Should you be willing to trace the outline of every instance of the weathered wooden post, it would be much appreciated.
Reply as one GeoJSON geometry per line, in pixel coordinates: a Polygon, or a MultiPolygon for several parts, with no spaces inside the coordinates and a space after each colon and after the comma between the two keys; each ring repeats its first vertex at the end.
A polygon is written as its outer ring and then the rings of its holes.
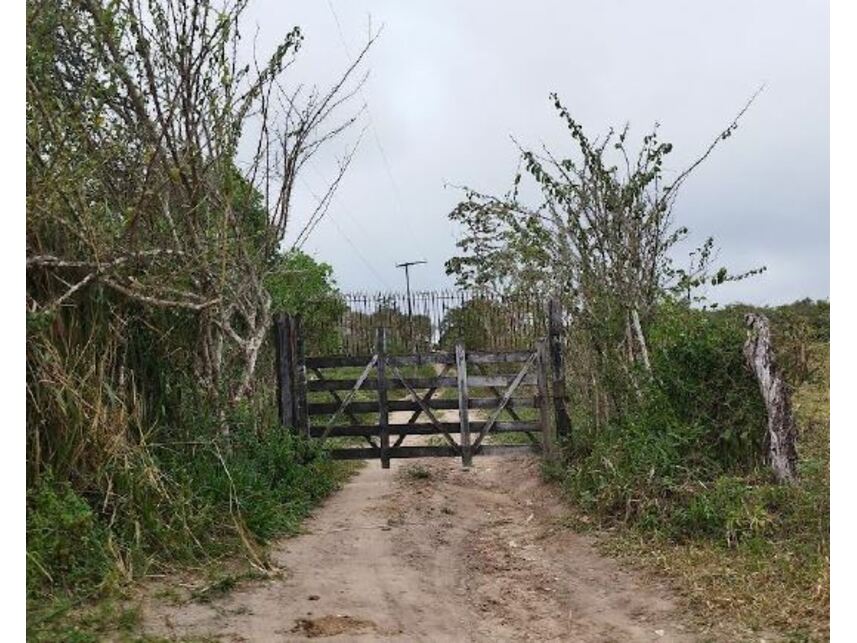
{"type": "Polygon", "coordinates": [[[294,375],[290,316],[284,313],[278,313],[275,318],[273,327],[276,358],[277,396],[278,414],[280,425],[287,428],[291,431],[295,431],[294,400],[294,375]]]}
{"type": "Polygon", "coordinates": [[[570,435],[570,421],[567,410],[567,399],[563,350],[563,341],[562,337],[564,333],[561,304],[557,299],[551,298],[548,303],[548,314],[549,330],[548,337],[552,377],[552,393],[557,437],[561,439],[568,439],[570,435]]]}
{"type": "Polygon", "coordinates": [[[383,469],[390,469],[389,449],[390,447],[389,436],[388,410],[386,368],[387,333],[385,327],[378,327],[377,332],[376,348],[378,356],[376,367],[379,414],[379,428],[381,464],[383,469]]]}
{"type": "Polygon", "coordinates": [[[294,419],[298,432],[310,438],[309,423],[307,408],[307,374],[305,362],[305,348],[302,327],[302,319],[299,314],[291,318],[290,338],[291,340],[294,369],[294,393],[293,397],[294,419]]]}
{"type": "Polygon", "coordinates": [[[776,363],[772,346],[769,321],[763,314],[749,313],[744,316],[748,330],[748,336],[744,346],[745,359],[757,378],[768,416],[768,460],[779,483],[794,483],[797,478],[797,454],[796,447],[797,429],[792,411],[788,387],[776,363]]]}
{"type": "Polygon", "coordinates": [[[556,429],[555,416],[552,412],[549,392],[550,388],[549,381],[550,358],[547,340],[540,340],[537,344],[538,361],[537,384],[538,389],[540,422],[542,429],[542,447],[544,458],[553,459],[556,449],[556,429]]]}
{"type": "Polygon", "coordinates": [[[463,467],[468,468],[472,465],[472,452],[470,440],[469,417],[469,399],[467,381],[466,352],[463,343],[458,343],[455,348],[459,403],[460,441],[463,467]]]}

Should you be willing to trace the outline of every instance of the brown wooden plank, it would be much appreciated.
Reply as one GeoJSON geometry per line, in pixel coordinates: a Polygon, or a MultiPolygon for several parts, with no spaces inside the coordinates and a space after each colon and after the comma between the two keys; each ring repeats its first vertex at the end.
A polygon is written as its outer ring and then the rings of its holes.
{"type": "MultiPolygon", "coordinates": [[[[422,398],[422,403],[420,404],[416,399],[412,400],[417,407],[411,416],[408,420],[408,423],[412,423],[416,421],[423,412],[423,408],[425,408],[433,396],[438,391],[438,387],[430,388],[422,398]]],[[[446,363],[438,377],[445,377],[452,365],[446,363]]],[[[430,406],[427,408],[434,408],[430,406]]]]}
{"type": "MultiPolygon", "coordinates": [[[[433,378],[412,378],[407,381],[411,389],[445,388],[457,388],[457,378],[447,377],[435,377],[433,378]]],[[[356,385],[356,380],[350,379],[334,379],[322,381],[318,380],[307,382],[307,391],[350,390],[356,385]]],[[[468,383],[471,388],[486,388],[494,386],[508,387],[514,380],[513,375],[494,375],[490,376],[478,376],[470,377],[468,383]]],[[[386,390],[401,389],[407,388],[402,381],[387,380],[386,390]]],[[[525,386],[534,386],[538,383],[535,375],[526,375],[519,384],[525,386]]],[[[361,385],[364,390],[379,390],[379,383],[370,379],[361,385]]]]}
{"type": "Polygon", "coordinates": [[[388,418],[387,393],[389,382],[386,378],[387,344],[386,328],[380,327],[377,331],[377,370],[378,398],[380,453],[381,465],[383,469],[388,469],[390,465],[389,446],[390,448],[388,418]]]}
{"type": "MultiPolygon", "coordinates": [[[[339,408],[339,404],[334,402],[322,402],[308,404],[309,414],[313,416],[328,415],[334,412],[339,408]]],[[[421,412],[421,408],[417,402],[409,399],[403,400],[388,400],[388,411],[404,411],[421,412]]],[[[499,403],[501,398],[478,398],[468,397],[468,409],[494,409],[499,403]]],[[[459,408],[459,403],[457,399],[432,399],[428,400],[424,400],[426,405],[433,410],[451,410],[459,408]]],[[[351,401],[347,409],[353,413],[370,413],[377,412],[378,408],[377,401],[351,401]]],[[[518,409],[539,407],[536,397],[512,397],[506,408],[513,407],[518,409]]]]}
{"type": "Polygon", "coordinates": [[[358,356],[350,355],[319,356],[309,357],[306,358],[306,364],[308,368],[315,369],[352,367],[363,367],[372,358],[372,354],[358,356]]]}
{"type": "Polygon", "coordinates": [[[448,431],[444,429],[432,412],[424,403],[418,393],[413,389],[400,372],[397,367],[391,367],[401,383],[403,383],[412,396],[418,403],[423,413],[427,415],[433,425],[442,433],[449,443],[451,447],[458,448],[457,444],[453,439],[448,431]]]}
{"type": "MultiPolygon", "coordinates": [[[[455,354],[451,352],[440,352],[415,355],[394,355],[388,356],[388,364],[399,366],[410,366],[426,364],[455,364],[455,354]]],[[[306,365],[310,368],[328,368],[357,367],[365,365],[372,355],[335,355],[333,356],[318,356],[306,358],[306,365]]],[[[489,364],[524,362],[531,356],[532,351],[489,352],[481,351],[469,351],[467,357],[469,363],[489,364]]]]}
{"type": "Polygon", "coordinates": [[[327,427],[332,426],[341,413],[345,410],[363,384],[367,379],[370,372],[380,360],[380,355],[374,355],[364,369],[361,375],[356,381],[354,386],[342,401],[339,408],[331,417],[326,424],[327,427]]]}
{"type": "Polygon", "coordinates": [[[468,362],[476,364],[516,363],[517,362],[523,363],[530,359],[533,351],[519,351],[497,352],[468,351],[467,358],[468,362]]]}
{"type": "Polygon", "coordinates": [[[538,355],[537,366],[539,401],[539,407],[543,453],[549,458],[553,457],[555,450],[556,436],[554,415],[551,411],[551,403],[549,393],[549,380],[550,358],[547,340],[542,339],[538,344],[538,355]]]}
{"type": "Polygon", "coordinates": [[[567,397],[562,339],[563,331],[562,310],[560,302],[552,298],[549,302],[549,349],[551,358],[552,376],[552,394],[554,406],[556,430],[558,438],[567,438],[570,433],[570,420],[567,409],[567,397]]]}
{"type": "Polygon", "coordinates": [[[483,444],[479,448],[475,455],[493,456],[531,454],[529,453],[537,454],[542,452],[539,446],[530,444],[510,445],[492,445],[483,444]]]}
{"type": "Polygon", "coordinates": [[[309,429],[309,417],[307,413],[307,377],[305,361],[306,357],[303,330],[302,316],[299,314],[289,318],[292,324],[289,332],[294,343],[295,393],[295,421],[298,432],[303,435],[308,435],[309,429]]]}
{"type": "MultiPolygon", "coordinates": [[[[389,458],[457,457],[458,451],[450,446],[403,446],[389,450],[389,458]]],[[[535,454],[540,453],[540,449],[532,445],[482,445],[476,455],[494,456],[505,455],[535,454]]],[[[356,448],[338,448],[329,450],[331,458],[338,460],[360,460],[377,459],[380,455],[380,449],[354,447],[356,448]]]]}
{"type": "MultiPolygon", "coordinates": [[[[390,458],[411,458],[434,457],[455,457],[458,455],[457,450],[449,446],[401,446],[394,449],[390,449],[388,453],[390,458]]],[[[380,449],[362,448],[343,448],[339,449],[331,449],[330,454],[331,458],[338,460],[362,460],[375,459],[380,457],[380,449]]]]}
{"type": "MultiPolygon", "coordinates": [[[[396,424],[388,424],[389,435],[436,435],[446,433],[459,433],[461,424],[457,422],[438,422],[438,426],[430,422],[426,423],[396,424]]],[[[376,424],[358,424],[354,425],[337,425],[331,427],[327,437],[349,437],[380,436],[380,427],[376,424]]],[[[517,422],[498,422],[493,425],[493,431],[499,433],[510,433],[523,432],[532,433],[541,431],[538,423],[525,421],[517,422]]],[[[324,427],[317,426],[309,428],[311,437],[322,437],[325,431],[324,427]]],[[[471,431],[477,431],[484,427],[487,422],[476,422],[470,421],[469,426],[471,431]]]]}
{"type": "Polygon", "coordinates": [[[293,431],[295,427],[293,391],[294,387],[293,378],[294,371],[289,332],[290,326],[284,312],[276,315],[273,329],[274,335],[276,366],[278,414],[281,426],[293,431]]]}
{"type": "Polygon", "coordinates": [[[388,357],[388,363],[397,366],[419,366],[427,364],[445,364],[449,365],[454,364],[454,354],[447,352],[432,353],[409,355],[397,355],[388,357]]]}
{"type": "MultiPolygon", "coordinates": [[[[412,402],[417,406],[408,420],[409,424],[415,422],[423,412],[422,410],[431,399],[433,395],[437,392],[438,388],[430,388],[422,399],[423,404],[421,405],[415,400],[412,402]]],[[[393,446],[394,448],[400,446],[406,438],[406,434],[401,434],[395,442],[393,446]]],[[[452,365],[446,363],[438,377],[444,377],[452,365]]]]}
{"type": "MultiPolygon", "coordinates": [[[[498,388],[493,386],[488,389],[497,399],[498,405],[502,398],[502,394],[498,388]]],[[[514,420],[520,420],[520,418],[515,411],[513,407],[510,407],[507,403],[505,410],[510,416],[514,420]]],[[[484,374],[482,367],[478,364],[474,364],[480,374],[484,374]]]]}

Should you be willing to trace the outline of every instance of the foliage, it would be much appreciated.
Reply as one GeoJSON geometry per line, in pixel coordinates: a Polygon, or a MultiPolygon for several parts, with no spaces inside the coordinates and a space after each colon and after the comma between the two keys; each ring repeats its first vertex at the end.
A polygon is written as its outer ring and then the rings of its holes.
{"type": "MultiPolygon", "coordinates": [[[[777,485],[762,464],[741,459],[742,452],[712,448],[711,435],[697,429],[709,413],[701,411],[714,396],[700,395],[702,409],[696,410],[691,397],[692,416],[666,431],[653,431],[650,425],[619,426],[589,437],[589,455],[552,469],[549,474],[562,481],[571,500],[587,514],[577,523],[621,525],[603,545],[608,551],[665,574],[680,587],[704,626],[722,629],[727,622],[734,631],[720,632],[720,638],[743,639],[748,629],[780,632],[795,640],[823,640],[829,635],[830,487],[829,474],[829,343],[821,342],[811,346],[809,378],[794,389],[793,402],[798,421],[799,482],[794,485],[777,485]]],[[[716,365],[719,360],[704,359],[711,348],[710,337],[729,336],[729,326],[737,328],[746,306],[731,310],[694,312],[696,333],[703,327],[709,340],[690,342],[700,364],[716,365]]],[[[749,409],[727,405],[720,409],[719,426],[732,427],[730,420],[750,419],[749,409]]],[[[774,334],[791,321],[794,304],[765,310],[775,321],[774,334]]],[[[820,301],[815,311],[802,302],[800,308],[823,329],[828,304],[820,301]]],[[[726,381],[712,377],[712,388],[729,398],[730,389],[740,389],[740,383],[726,381]]],[[[777,358],[784,362],[795,348],[790,344],[777,344],[777,358]]],[[[673,320],[662,328],[676,334],[689,334],[673,320]]],[[[680,367],[675,374],[679,382],[688,375],[680,367]]],[[[697,383],[707,376],[700,372],[697,383]]]]}
{"type": "Polygon", "coordinates": [[[326,263],[316,261],[308,255],[298,250],[293,250],[276,258],[276,265],[268,276],[265,283],[272,299],[272,309],[301,316],[307,351],[313,354],[340,353],[340,338],[336,330],[336,322],[345,314],[347,307],[341,299],[333,275],[332,267],[326,263]]]}
{"type": "MultiPolygon", "coordinates": [[[[448,216],[463,226],[464,233],[458,244],[461,254],[447,261],[447,272],[456,276],[458,283],[513,293],[525,291],[545,292],[561,300],[566,314],[568,362],[575,364],[570,393],[577,407],[594,410],[594,425],[608,425],[611,418],[640,417],[646,410],[640,408],[641,392],[647,389],[646,405],[654,405],[651,383],[656,356],[649,337],[661,307],[680,298],[690,304],[702,301],[696,290],[704,284],[718,284],[747,277],[759,270],[733,275],[724,267],[713,267],[714,243],[711,238],[690,254],[688,267],[679,267],[674,258],[689,229],[674,222],[674,207],[681,187],[696,168],[707,159],[719,143],[732,135],[752,99],[689,167],[675,174],[666,165],[673,146],[659,139],[657,124],[634,150],[628,125],[599,139],[591,139],[554,94],[552,102],[572,141],[571,153],[520,148],[521,166],[509,192],[499,197],[465,188],[465,197],[448,216]],[[523,195],[532,192],[539,197],[532,205],[523,195]]],[[[680,355],[681,347],[673,346],[676,359],[690,359],[680,355]]]]}
{"type": "MultiPolygon", "coordinates": [[[[570,492],[582,505],[606,517],[624,520],[642,520],[654,526],[670,519],[673,503],[686,498],[694,502],[702,502],[697,484],[723,474],[746,471],[759,462],[766,418],[754,381],[744,365],[740,350],[744,335],[741,327],[730,318],[718,317],[677,304],[664,304],[658,309],[649,336],[652,358],[652,374],[639,402],[603,429],[590,425],[577,426],[567,483],[570,492]]],[[[690,516],[697,510],[689,507],[690,516]]]]}
{"type": "MultiPolygon", "coordinates": [[[[787,640],[825,640],[829,638],[830,558],[829,403],[829,344],[820,344],[813,347],[813,376],[795,390],[793,400],[801,432],[798,441],[800,479],[797,485],[773,485],[765,472],[752,471],[740,477],[730,476],[702,485],[692,514],[677,511],[673,519],[679,528],[670,533],[652,532],[639,522],[634,529],[620,531],[607,545],[608,550],[667,575],[681,588],[705,627],[721,627],[724,622],[747,629],[780,632],[787,640]],[[695,534],[676,543],[675,531],[695,534]]],[[[724,633],[721,638],[746,639],[746,632],[724,633]]]]}
{"type": "MultiPolygon", "coordinates": [[[[796,389],[816,375],[815,370],[823,360],[815,353],[830,342],[830,303],[824,300],[815,301],[807,298],[786,305],[761,308],[760,312],[766,315],[772,324],[773,341],[778,348],[778,364],[792,389],[796,389]]],[[[747,312],[760,310],[756,307],[740,304],[735,304],[724,309],[719,313],[726,316],[742,317],[747,312]]]]}
{"type": "Polygon", "coordinates": [[[107,548],[106,530],[99,524],[88,503],[72,489],[67,482],[57,484],[52,475],[46,475],[27,494],[27,594],[35,594],[54,587],[64,591],[91,592],[104,580],[111,566],[107,548]]]}
{"type": "Polygon", "coordinates": [[[40,628],[50,632],[58,626],[54,619],[65,619],[71,601],[108,595],[119,572],[137,575],[179,562],[201,562],[250,546],[249,555],[259,561],[264,557],[258,545],[280,535],[296,533],[300,522],[314,505],[342,482],[350,469],[328,459],[318,446],[279,429],[274,423],[261,431],[247,419],[236,425],[229,448],[220,441],[192,444],[165,444],[153,449],[155,456],[150,468],[138,472],[160,477],[161,496],[152,497],[151,487],[138,479],[116,478],[115,488],[107,495],[95,488],[86,500],[68,485],[46,474],[28,493],[27,529],[28,595],[30,608],[39,615],[40,628]]]}
{"type": "Polygon", "coordinates": [[[439,345],[450,350],[456,343],[463,342],[465,346],[475,348],[491,346],[492,337],[513,335],[509,324],[516,319],[515,314],[521,315],[521,311],[515,309],[515,302],[504,300],[498,297],[481,296],[477,296],[464,302],[458,307],[448,310],[441,321],[439,345]]]}
{"type": "Polygon", "coordinates": [[[343,320],[343,332],[351,337],[345,337],[346,343],[357,344],[357,351],[374,353],[377,328],[386,328],[387,350],[389,354],[407,354],[415,351],[424,352],[430,349],[432,336],[431,319],[427,316],[414,312],[409,316],[406,309],[402,310],[397,303],[382,296],[376,309],[372,312],[348,311],[343,320]]]}
{"type": "MultiPolygon", "coordinates": [[[[27,192],[27,362],[28,608],[40,613],[34,624],[64,618],[86,598],[155,569],[241,551],[257,562],[262,555],[257,542],[292,531],[309,506],[334,486],[344,470],[276,425],[271,392],[274,373],[269,339],[273,299],[299,306],[304,292],[335,292],[329,269],[304,257],[279,255],[289,221],[295,180],[309,158],[353,123],[357,114],[344,113],[362,80],[355,76],[372,38],[329,89],[292,86],[289,70],[303,40],[299,27],[289,30],[265,60],[243,60],[242,15],[247,2],[157,0],[121,3],[110,0],[27,0],[27,192]],[[239,146],[252,152],[239,158],[239,146]]],[[[338,164],[336,177],[310,219],[322,217],[353,153],[352,148],[338,164]]],[[[33,633],[33,638],[85,640],[85,632],[53,635],[33,633]]]]}

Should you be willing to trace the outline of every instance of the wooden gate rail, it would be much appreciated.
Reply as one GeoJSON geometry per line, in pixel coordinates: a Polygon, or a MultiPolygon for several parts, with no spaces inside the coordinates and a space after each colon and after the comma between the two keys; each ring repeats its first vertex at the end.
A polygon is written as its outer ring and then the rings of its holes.
{"type": "Polygon", "coordinates": [[[389,458],[430,457],[461,457],[466,467],[475,455],[540,451],[544,443],[542,418],[525,420],[518,414],[526,409],[540,409],[547,403],[534,391],[529,395],[524,392],[525,387],[536,387],[543,376],[530,371],[535,364],[542,369],[542,361],[537,351],[520,351],[501,353],[469,352],[460,344],[455,353],[445,352],[422,355],[385,355],[379,334],[378,352],[371,356],[343,356],[308,358],[303,365],[316,379],[309,378],[295,397],[306,398],[307,394],[326,394],[334,398],[330,402],[306,402],[307,425],[301,431],[310,438],[361,438],[369,443],[368,448],[336,445],[329,453],[336,459],[380,458],[383,466],[389,466],[389,458]],[[528,436],[530,443],[506,445],[482,444],[489,431],[499,434],[518,433],[528,436]],[[400,368],[415,365],[442,365],[439,375],[432,377],[408,377],[400,368]],[[442,445],[403,446],[403,441],[409,436],[442,436],[446,443],[442,445]],[[342,367],[363,368],[357,379],[333,378],[323,371],[342,367]],[[493,364],[514,367],[512,373],[486,374],[482,368],[493,364]],[[458,410],[457,421],[446,421],[434,413],[442,410],[458,410]],[[405,423],[389,421],[389,413],[405,411],[410,414],[405,423]],[[456,399],[433,397],[444,389],[456,389],[456,399]],[[474,420],[470,417],[469,410],[489,411],[489,418],[474,420]],[[358,417],[362,414],[378,414],[377,421],[369,422],[358,417]],[[357,399],[358,392],[378,396],[373,400],[357,399]],[[389,392],[398,392],[405,399],[388,399],[389,392]],[[479,397],[470,397],[469,390],[483,391],[479,397]],[[473,365],[479,374],[468,374],[468,365],[473,365]],[[510,422],[500,419],[504,413],[511,417],[510,422]]]}
{"type": "MultiPolygon", "coordinates": [[[[429,423],[411,423],[389,424],[389,431],[391,435],[440,435],[456,433],[460,433],[460,422],[431,422],[429,423]]],[[[311,426],[309,430],[310,437],[353,437],[374,436],[378,434],[378,424],[355,424],[353,425],[340,425],[331,427],[311,426]]],[[[535,421],[510,421],[506,422],[498,421],[493,424],[492,431],[498,433],[533,433],[541,431],[540,423],[535,421]]],[[[488,423],[483,421],[475,421],[469,420],[469,428],[471,432],[481,432],[488,423]]]]}
{"type": "MultiPolygon", "coordinates": [[[[459,449],[446,445],[440,446],[401,446],[390,453],[390,457],[397,458],[453,457],[458,457],[460,454],[459,449]]],[[[514,445],[488,445],[484,444],[473,451],[473,455],[519,455],[523,453],[539,454],[543,452],[540,447],[528,444],[514,445]]],[[[334,448],[330,450],[331,458],[341,460],[358,460],[379,459],[381,455],[381,449],[361,447],[353,448],[334,448]]]]}
{"type": "MultiPolygon", "coordinates": [[[[456,356],[454,352],[434,352],[418,355],[393,355],[387,356],[387,364],[394,366],[418,366],[428,364],[456,364],[456,356]]],[[[533,351],[519,351],[499,352],[471,351],[467,350],[467,363],[482,364],[513,363],[526,361],[533,351]]],[[[367,357],[348,355],[335,355],[333,356],[307,357],[305,361],[307,368],[331,368],[365,366],[367,357]]]]}
{"type": "MultiPolygon", "coordinates": [[[[538,408],[539,404],[536,396],[528,397],[521,397],[515,396],[510,399],[506,406],[507,411],[526,408],[538,408]]],[[[320,415],[334,413],[340,406],[339,402],[312,402],[308,404],[309,415],[320,415]]],[[[452,410],[459,409],[459,401],[455,399],[431,399],[427,400],[423,398],[426,406],[433,410],[452,410]]],[[[421,411],[420,405],[412,400],[406,399],[404,400],[388,400],[388,411],[421,411]]],[[[348,405],[348,410],[352,413],[368,413],[377,412],[378,408],[377,401],[351,401],[348,405]]],[[[469,409],[492,409],[496,407],[498,396],[491,398],[468,398],[467,405],[469,409]]]]}
{"type": "Polygon", "coordinates": [[[329,453],[336,459],[380,458],[383,467],[388,469],[391,458],[437,457],[461,457],[464,465],[468,467],[473,456],[529,452],[552,454],[557,437],[566,437],[569,430],[562,357],[561,322],[558,306],[553,302],[549,308],[549,335],[532,350],[499,352],[469,351],[460,343],[455,350],[409,355],[387,355],[385,330],[379,327],[375,355],[305,357],[299,318],[279,314],[275,319],[278,390],[277,398],[281,424],[309,438],[347,440],[334,444],[329,453]],[[490,434],[520,433],[528,437],[530,444],[485,444],[485,437],[490,434]],[[402,445],[409,436],[443,436],[447,444],[402,445]],[[424,365],[436,366],[434,377],[409,377],[401,368],[424,365]],[[330,376],[324,369],[360,368],[357,379],[330,376]],[[390,422],[390,412],[409,412],[406,422],[390,422]],[[450,421],[436,411],[457,410],[458,420],[450,421]],[[368,447],[350,446],[348,439],[364,439],[368,447]],[[455,389],[455,396],[439,396],[443,389],[455,389]],[[487,411],[486,415],[471,418],[471,410],[487,411]],[[525,411],[538,409],[535,420],[525,411]]]}
{"type": "MultiPolygon", "coordinates": [[[[458,382],[456,377],[431,377],[429,378],[410,378],[407,383],[390,379],[380,381],[376,379],[368,379],[360,384],[363,390],[389,390],[443,388],[457,388],[458,382]]],[[[307,380],[306,391],[313,392],[351,390],[357,385],[358,380],[348,379],[307,380]]],[[[472,388],[509,387],[514,381],[514,376],[498,375],[478,376],[468,377],[468,385],[472,388]]],[[[537,377],[534,373],[523,377],[520,384],[534,387],[537,383],[537,377]]]]}

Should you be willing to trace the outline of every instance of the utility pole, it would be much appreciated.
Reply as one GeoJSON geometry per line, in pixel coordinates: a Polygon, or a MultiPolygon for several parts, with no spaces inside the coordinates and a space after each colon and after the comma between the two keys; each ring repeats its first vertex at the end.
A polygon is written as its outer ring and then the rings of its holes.
{"type": "Polygon", "coordinates": [[[413,349],[414,339],[412,316],[412,307],[409,276],[409,268],[414,265],[427,264],[425,260],[405,262],[395,265],[399,268],[404,268],[406,280],[406,288],[408,311],[408,318],[410,338],[410,342],[413,349]]]}

